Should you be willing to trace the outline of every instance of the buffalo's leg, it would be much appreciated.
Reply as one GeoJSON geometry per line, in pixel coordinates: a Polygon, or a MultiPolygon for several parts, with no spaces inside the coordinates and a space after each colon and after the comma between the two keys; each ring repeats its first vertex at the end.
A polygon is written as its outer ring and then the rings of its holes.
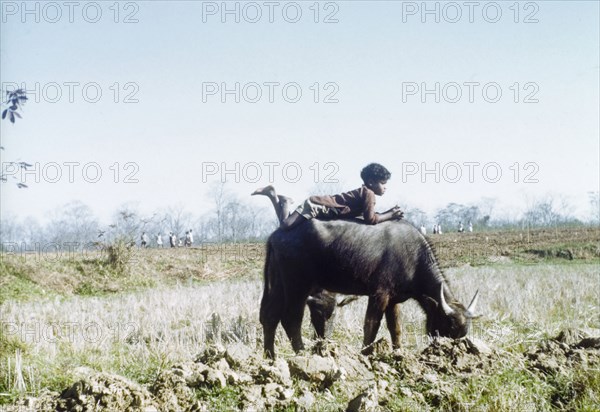
{"type": "Polygon", "coordinates": [[[274,346],[276,331],[279,321],[279,317],[270,316],[266,314],[261,304],[260,321],[263,327],[264,344],[264,352],[267,357],[271,359],[275,359],[275,351],[274,346]]]}
{"type": "Polygon", "coordinates": [[[387,326],[391,337],[392,344],[395,349],[400,347],[401,343],[401,333],[400,310],[400,304],[389,305],[385,312],[387,326]]]}
{"type": "Polygon", "coordinates": [[[375,339],[380,326],[384,311],[387,305],[387,299],[382,299],[378,297],[371,296],[369,298],[367,308],[364,325],[364,335],[363,342],[364,346],[368,346],[372,344],[375,339]]]}
{"type": "Polygon", "coordinates": [[[275,326],[267,325],[263,325],[264,339],[264,352],[267,357],[271,359],[275,359],[274,340],[275,342],[276,327],[276,323],[275,326]]]}
{"type": "Polygon", "coordinates": [[[274,342],[277,327],[280,321],[283,308],[283,302],[281,296],[264,292],[260,308],[260,322],[263,326],[264,344],[264,351],[266,356],[272,359],[275,357],[274,342]]]}
{"type": "Polygon", "coordinates": [[[282,325],[291,342],[294,351],[298,352],[304,348],[301,333],[301,327],[306,297],[305,295],[300,299],[296,298],[288,300],[286,309],[281,320],[282,325]]]}

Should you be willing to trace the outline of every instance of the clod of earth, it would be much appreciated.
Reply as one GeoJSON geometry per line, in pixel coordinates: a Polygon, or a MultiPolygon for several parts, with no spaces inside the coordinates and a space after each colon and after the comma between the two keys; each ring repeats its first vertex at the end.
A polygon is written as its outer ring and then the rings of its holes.
{"type": "MultiPolygon", "coordinates": [[[[420,354],[408,349],[393,350],[385,340],[374,343],[374,353],[368,357],[359,354],[355,348],[330,342],[317,345],[312,349],[323,356],[308,351],[296,356],[267,361],[261,355],[235,343],[226,348],[218,345],[209,346],[193,361],[180,363],[160,372],[154,382],[146,387],[114,375],[90,372],[60,394],[45,392],[36,399],[21,400],[17,404],[6,407],[6,411],[13,412],[25,406],[33,410],[45,412],[54,411],[209,411],[215,408],[208,395],[224,390],[237,390],[237,410],[272,410],[293,409],[299,411],[309,411],[338,402],[336,408],[359,412],[385,410],[391,402],[401,399],[409,409],[428,409],[452,405],[455,382],[472,376],[493,375],[501,359],[510,358],[540,376],[567,376],[570,368],[582,365],[589,369],[599,368],[600,364],[600,339],[575,330],[564,330],[554,338],[541,341],[524,353],[504,353],[479,340],[466,338],[455,340],[444,338],[434,339],[420,354]],[[345,398],[343,407],[338,403],[345,398]],[[336,393],[336,400],[330,393],[336,393]]],[[[559,408],[565,408],[580,389],[575,385],[553,395],[550,403],[559,408]]]]}
{"type": "Polygon", "coordinates": [[[600,338],[591,337],[584,333],[577,330],[568,329],[562,331],[554,338],[543,341],[535,347],[530,348],[526,355],[529,362],[529,368],[547,374],[566,374],[569,369],[576,363],[597,367],[600,365],[600,338]]]}

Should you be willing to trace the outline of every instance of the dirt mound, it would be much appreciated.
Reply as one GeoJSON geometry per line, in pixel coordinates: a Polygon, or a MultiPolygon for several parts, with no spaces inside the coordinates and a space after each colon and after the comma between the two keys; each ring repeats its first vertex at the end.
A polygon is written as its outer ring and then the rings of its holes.
{"type": "Polygon", "coordinates": [[[434,408],[467,410],[457,395],[456,385],[475,381],[482,376],[491,377],[507,363],[523,369],[527,368],[537,376],[567,376],[562,380],[552,380],[551,404],[558,407],[565,407],[572,404],[580,389],[568,375],[570,368],[576,366],[585,373],[600,366],[600,340],[577,330],[564,330],[554,338],[545,340],[525,352],[508,353],[491,347],[480,340],[467,338],[456,340],[436,337],[421,353],[407,348],[393,350],[387,340],[378,340],[369,349],[370,356],[362,355],[356,348],[333,342],[320,342],[307,351],[287,358],[281,357],[273,361],[264,359],[262,354],[241,344],[209,346],[192,361],[177,364],[161,372],[147,389],[122,377],[101,373],[85,377],[61,393],[47,393],[37,399],[29,399],[21,403],[37,411],[190,411],[194,412],[218,410],[220,406],[212,398],[228,392],[233,397],[225,408],[229,410],[290,410],[305,411],[319,409],[346,410],[359,412],[381,410],[417,410],[434,408]]]}
{"type": "MultiPolygon", "coordinates": [[[[549,400],[553,406],[562,410],[576,410],[577,400],[590,394],[588,386],[590,381],[597,380],[597,371],[600,366],[600,338],[591,337],[584,332],[578,330],[568,329],[560,332],[556,337],[545,340],[529,349],[525,354],[527,368],[545,378],[552,385],[552,393],[549,400]],[[579,371],[590,371],[583,374],[579,371]]],[[[597,398],[597,392],[590,395],[597,398]]]]}
{"type": "Polygon", "coordinates": [[[156,405],[150,392],[140,385],[120,376],[103,373],[96,373],[79,380],[60,394],[53,392],[44,392],[37,398],[30,398],[16,405],[15,411],[23,410],[43,412],[58,411],[73,411],[80,412],[101,410],[130,412],[137,411],[157,411],[156,405]]]}
{"type": "Polygon", "coordinates": [[[157,403],[161,405],[160,411],[173,411],[202,410],[201,405],[198,405],[194,398],[193,390],[187,384],[186,378],[190,378],[193,374],[188,368],[175,366],[173,369],[161,373],[151,387],[150,390],[155,397],[157,403]]]}
{"type": "Polygon", "coordinates": [[[97,409],[113,410],[117,410],[126,412],[143,410],[154,406],[151,395],[145,388],[122,377],[105,373],[102,373],[85,378],[79,381],[61,393],[57,401],[56,411],[89,411],[97,409]]]}
{"type": "Polygon", "coordinates": [[[422,353],[419,359],[422,363],[428,366],[437,372],[447,374],[451,373],[464,372],[469,373],[478,370],[487,369],[491,367],[493,362],[498,356],[490,347],[481,341],[476,339],[472,340],[468,338],[457,340],[446,338],[436,338],[422,353]]]}
{"type": "Polygon", "coordinates": [[[529,349],[526,353],[529,368],[547,374],[566,374],[571,367],[575,364],[580,364],[586,367],[600,365],[600,338],[594,338],[579,330],[567,329],[560,332],[556,337],[542,341],[541,343],[529,349]]]}

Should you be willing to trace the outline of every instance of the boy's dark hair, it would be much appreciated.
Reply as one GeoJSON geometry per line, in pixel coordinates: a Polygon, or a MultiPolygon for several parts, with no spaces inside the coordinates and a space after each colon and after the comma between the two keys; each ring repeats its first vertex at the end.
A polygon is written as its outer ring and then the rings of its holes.
{"type": "Polygon", "coordinates": [[[380,164],[376,163],[371,163],[362,169],[360,176],[365,184],[368,181],[381,182],[389,180],[391,176],[391,173],[385,167],[380,164]]]}

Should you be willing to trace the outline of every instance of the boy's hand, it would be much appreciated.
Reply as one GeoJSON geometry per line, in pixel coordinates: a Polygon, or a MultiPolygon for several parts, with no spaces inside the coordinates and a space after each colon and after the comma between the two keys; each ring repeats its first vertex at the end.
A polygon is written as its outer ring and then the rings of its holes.
{"type": "Polygon", "coordinates": [[[404,212],[397,206],[396,206],[392,208],[392,219],[399,220],[403,218],[404,214],[404,212]]]}

